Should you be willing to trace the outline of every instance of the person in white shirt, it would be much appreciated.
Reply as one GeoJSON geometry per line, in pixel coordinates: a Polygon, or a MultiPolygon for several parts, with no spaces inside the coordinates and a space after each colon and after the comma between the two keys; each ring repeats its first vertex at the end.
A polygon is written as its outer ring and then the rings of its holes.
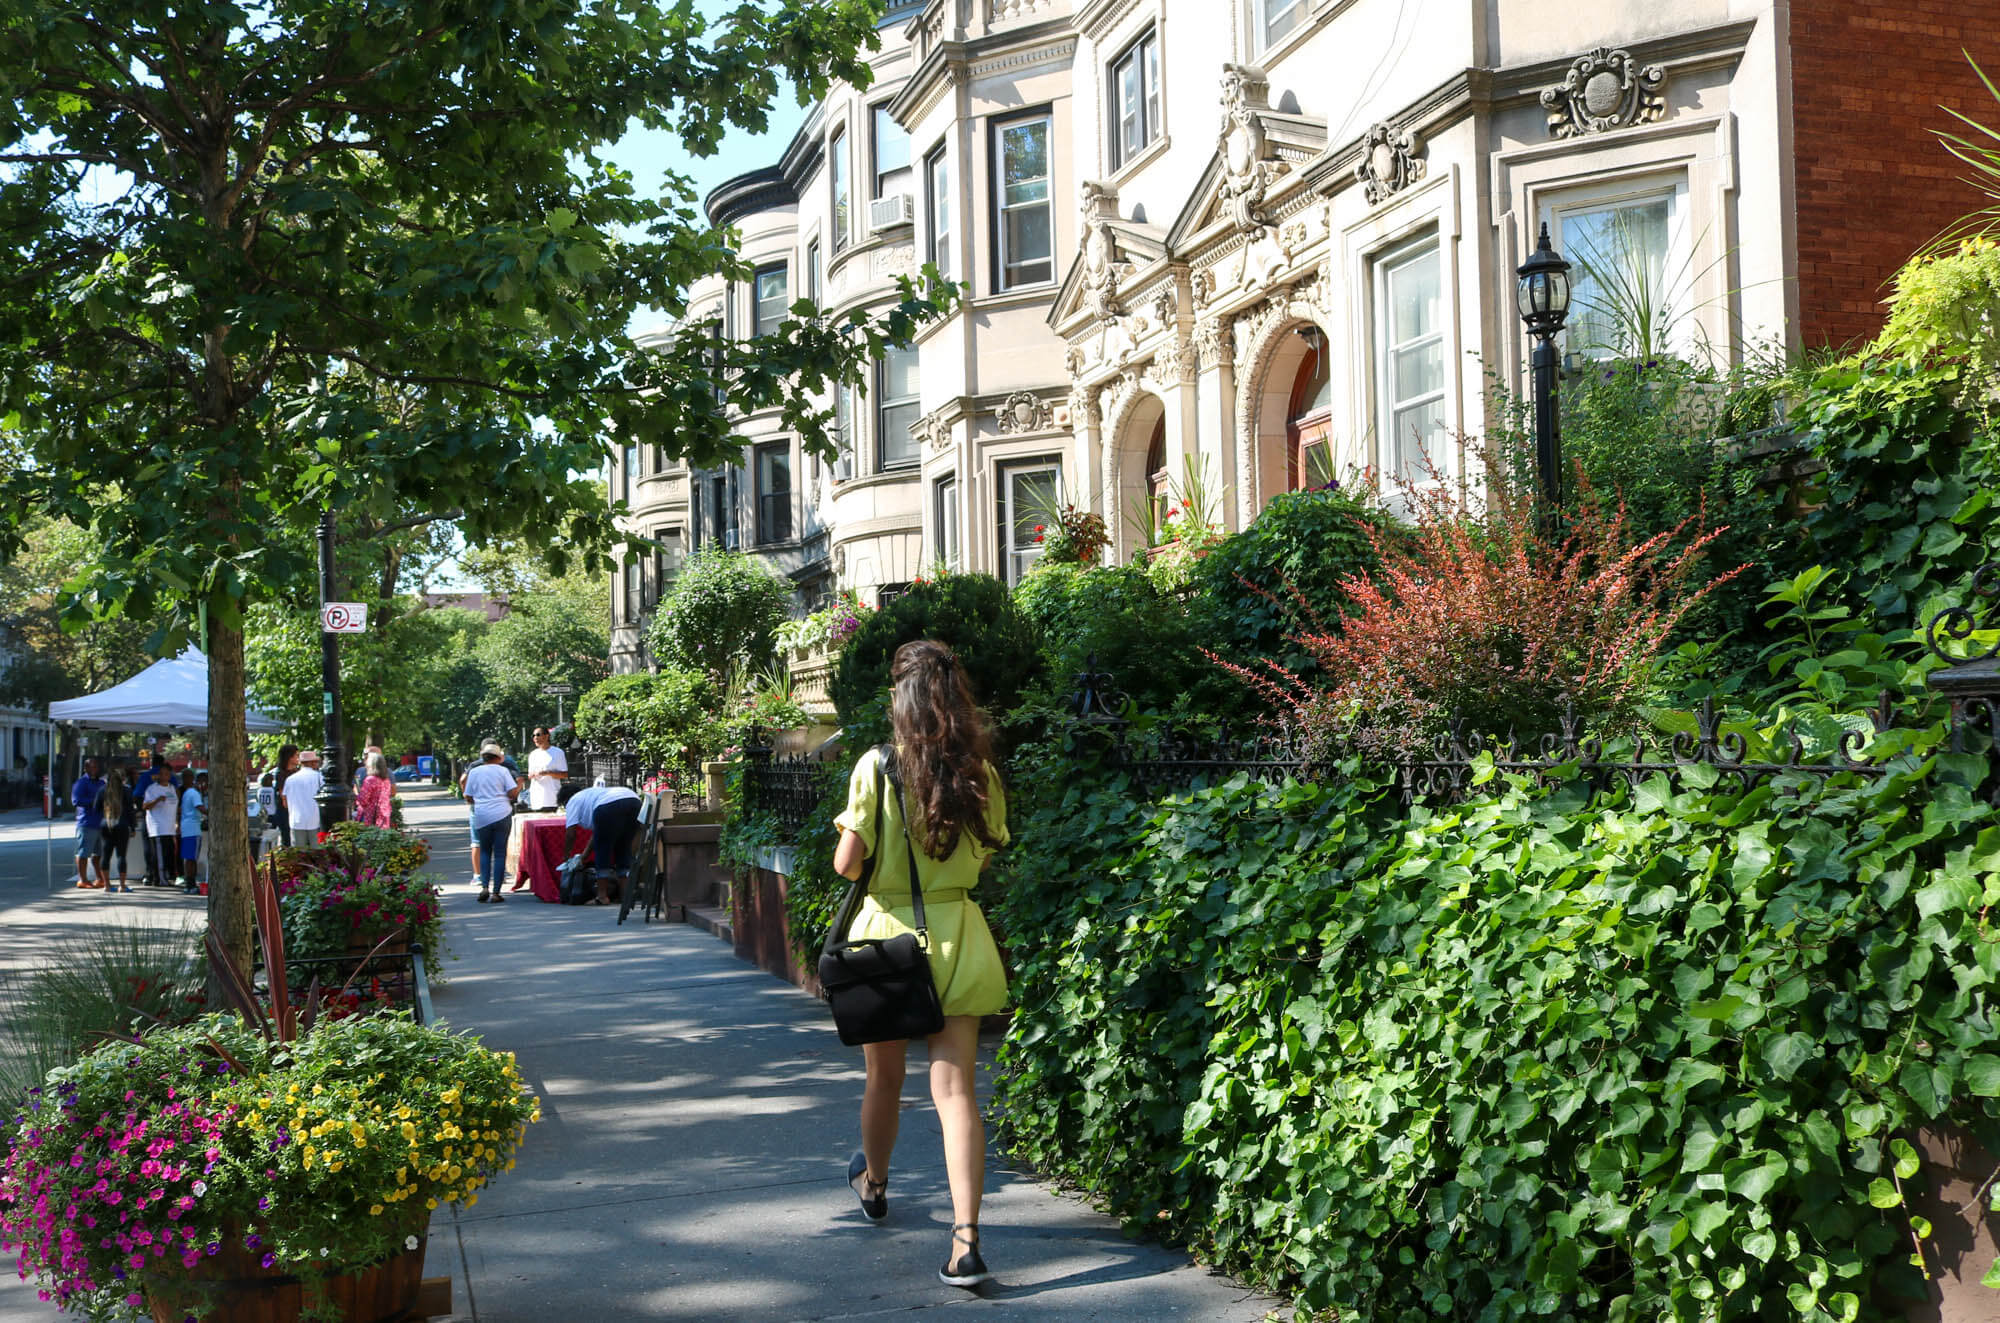
{"type": "Polygon", "coordinates": [[[496,743],[488,743],[481,748],[481,762],[467,772],[463,786],[463,797],[470,806],[479,856],[480,903],[505,903],[500,884],[505,872],[507,846],[512,824],[513,805],[519,794],[519,784],[514,773],[504,766],[505,753],[496,743]]]}
{"type": "Polygon", "coordinates": [[[178,871],[177,851],[174,844],[178,827],[178,792],[170,782],[171,769],[162,761],[152,768],[150,784],[146,786],[141,801],[145,824],[148,874],[147,884],[158,886],[175,877],[178,871]]]}
{"type": "Polygon", "coordinates": [[[597,905],[610,904],[609,887],[614,884],[622,890],[632,862],[632,844],[643,801],[636,791],[622,786],[607,786],[601,777],[594,786],[574,794],[565,809],[565,857],[573,853],[578,829],[588,827],[592,834],[597,905]]]}
{"type": "Polygon", "coordinates": [[[322,755],[317,749],[304,749],[299,752],[301,768],[285,779],[283,793],[293,847],[304,849],[316,845],[321,822],[320,808],[317,797],[324,790],[325,781],[320,769],[322,755]]]}
{"type": "Polygon", "coordinates": [[[535,747],[528,757],[527,766],[529,806],[531,811],[551,811],[559,807],[561,785],[567,773],[566,756],[561,748],[552,745],[550,729],[538,726],[533,733],[535,747]]]}

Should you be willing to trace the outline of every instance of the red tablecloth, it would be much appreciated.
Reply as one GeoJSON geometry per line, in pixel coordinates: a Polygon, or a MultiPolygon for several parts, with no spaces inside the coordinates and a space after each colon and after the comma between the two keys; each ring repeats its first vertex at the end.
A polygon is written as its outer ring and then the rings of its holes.
{"type": "MultiPolygon", "coordinates": [[[[517,833],[521,841],[518,879],[526,881],[537,898],[547,903],[560,903],[557,869],[567,856],[563,853],[565,821],[559,813],[544,816],[524,815],[517,818],[517,833]]],[[[577,834],[577,849],[588,851],[591,833],[587,827],[579,827],[577,834]]]]}

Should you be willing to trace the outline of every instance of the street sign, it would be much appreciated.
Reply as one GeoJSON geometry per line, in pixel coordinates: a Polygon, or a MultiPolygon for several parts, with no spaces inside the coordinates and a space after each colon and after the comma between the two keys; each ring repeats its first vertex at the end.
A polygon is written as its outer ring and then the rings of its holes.
{"type": "Polygon", "coordinates": [[[367,606],[363,603],[345,602],[329,602],[323,604],[321,614],[322,632],[336,634],[361,633],[366,631],[367,606]]]}
{"type": "Polygon", "coordinates": [[[575,687],[568,683],[553,683],[542,686],[539,692],[543,696],[566,696],[575,694],[575,687]]]}

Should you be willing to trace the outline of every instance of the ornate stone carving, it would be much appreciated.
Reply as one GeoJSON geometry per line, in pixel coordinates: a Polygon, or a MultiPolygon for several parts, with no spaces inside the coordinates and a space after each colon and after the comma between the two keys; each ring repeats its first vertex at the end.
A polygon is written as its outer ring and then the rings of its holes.
{"type": "Polygon", "coordinates": [[[989,0],[987,11],[987,21],[992,24],[1030,17],[1039,13],[1049,13],[1055,8],[1054,0],[989,0]]]}
{"type": "Polygon", "coordinates": [[[1075,377],[1082,371],[1086,362],[1086,355],[1084,350],[1081,346],[1072,344],[1065,351],[1065,365],[1070,376],[1075,377]]]}
{"type": "Polygon", "coordinates": [[[1105,426],[1113,430],[1123,422],[1122,414],[1142,387],[1141,374],[1135,370],[1128,370],[1115,377],[1102,387],[1099,397],[1099,404],[1105,426]]]}
{"type": "Polygon", "coordinates": [[[1181,383],[1176,359],[1170,354],[1162,354],[1155,357],[1144,369],[1141,379],[1146,388],[1163,396],[1171,393],[1181,383]]]}
{"type": "Polygon", "coordinates": [[[1193,301],[1197,308],[1203,307],[1209,302],[1215,291],[1214,280],[1206,270],[1195,269],[1190,274],[1190,290],[1193,301]]]}
{"type": "Polygon", "coordinates": [[[1218,146],[1223,168],[1221,188],[1223,206],[1238,229],[1246,233],[1271,223],[1264,204],[1276,180],[1290,168],[1271,154],[1262,117],[1268,106],[1268,81],[1261,67],[1225,63],[1222,84],[1223,117],[1218,146]]]}
{"type": "Polygon", "coordinates": [[[1181,335],[1176,338],[1174,349],[1174,357],[1177,379],[1180,384],[1186,385],[1194,383],[1199,367],[1199,356],[1192,336],[1181,335]]]}
{"type": "Polygon", "coordinates": [[[1549,134],[1558,138],[1576,137],[1661,120],[1665,113],[1664,86],[1665,72],[1660,64],[1641,66],[1628,51],[1600,46],[1574,61],[1562,83],[1540,91],[1540,101],[1547,113],[1549,134]]]}
{"type": "Polygon", "coordinates": [[[920,438],[924,451],[933,453],[945,451],[952,444],[952,428],[946,410],[942,408],[918,419],[911,429],[912,433],[920,438]]]}
{"type": "Polygon", "coordinates": [[[1073,387],[1069,395],[1069,408],[1072,429],[1080,433],[1086,432],[1098,426],[1101,420],[1098,411],[1098,391],[1078,385],[1073,387]]]}
{"type": "Polygon", "coordinates": [[[1006,398],[995,410],[998,431],[1007,435],[1050,430],[1053,426],[1053,405],[1030,392],[1017,391],[1006,398]]]}
{"type": "Polygon", "coordinates": [[[1213,316],[1201,320],[1196,324],[1193,340],[1200,369],[1208,369],[1233,361],[1233,346],[1229,319],[1225,316],[1213,316]]]}
{"type": "Polygon", "coordinates": [[[1125,314],[1125,303],[1119,291],[1126,266],[1117,260],[1116,247],[1109,223],[1115,214],[1116,192],[1101,183],[1087,180],[1080,185],[1080,215],[1082,302],[1097,321],[1107,322],[1125,314]]]}
{"type": "Polygon", "coordinates": [[[1172,327],[1178,319],[1178,300],[1175,291],[1170,285],[1159,290],[1154,296],[1152,310],[1155,323],[1161,327],[1172,327]]]}
{"type": "Polygon", "coordinates": [[[913,275],[918,269],[914,244],[896,244],[876,249],[870,256],[871,274],[877,278],[887,278],[899,275],[913,275]]]}
{"type": "Polygon", "coordinates": [[[1378,203],[1424,176],[1427,164],[1422,158],[1422,145],[1414,131],[1398,128],[1387,122],[1380,122],[1369,129],[1362,142],[1362,156],[1355,168],[1356,177],[1363,183],[1366,199],[1371,204],[1378,203]]]}

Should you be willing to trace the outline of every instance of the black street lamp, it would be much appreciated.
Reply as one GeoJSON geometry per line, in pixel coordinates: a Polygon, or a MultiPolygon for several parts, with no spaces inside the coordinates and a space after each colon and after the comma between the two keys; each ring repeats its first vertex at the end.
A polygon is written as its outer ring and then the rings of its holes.
{"type": "Polygon", "coordinates": [[[339,636],[327,628],[329,622],[324,617],[324,607],[335,598],[335,524],[333,512],[327,511],[321,515],[318,531],[318,551],[321,606],[321,649],[323,697],[324,785],[318,800],[321,810],[321,829],[325,829],[348,817],[348,790],[344,783],[340,696],[339,636]]]}
{"type": "Polygon", "coordinates": [[[1543,222],[1535,250],[1518,269],[1517,307],[1535,344],[1530,359],[1536,430],[1536,459],[1546,516],[1552,525],[1559,507],[1561,488],[1561,453],[1556,388],[1559,361],[1553,338],[1564,328],[1571,297],[1570,264],[1553,250],[1547,222],[1543,222]]]}

